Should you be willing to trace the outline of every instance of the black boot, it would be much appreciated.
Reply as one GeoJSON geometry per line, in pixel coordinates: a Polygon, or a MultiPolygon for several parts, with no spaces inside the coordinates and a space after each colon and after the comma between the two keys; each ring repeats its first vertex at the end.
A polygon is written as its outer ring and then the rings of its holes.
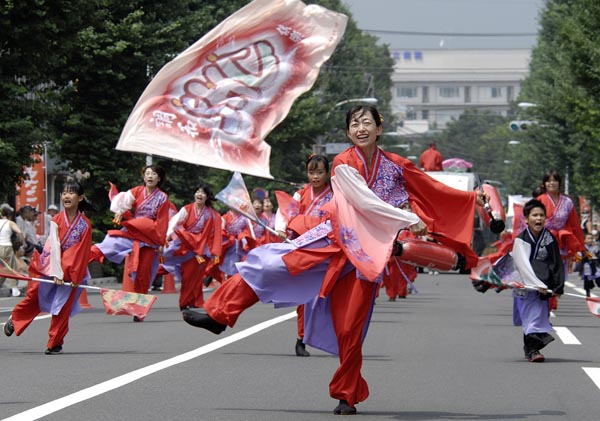
{"type": "Polygon", "coordinates": [[[208,314],[196,312],[189,309],[184,309],[182,312],[183,320],[187,323],[193,326],[206,329],[217,335],[221,333],[225,330],[227,326],[218,322],[210,317],[208,314]]]}
{"type": "Polygon", "coordinates": [[[346,400],[340,400],[338,406],[333,410],[334,414],[339,415],[353,415],[357,413],[356,407],[354,406],[350,406],[346,400]]]}
{"type": "Polygon", "coordinates": [[[295,351],[297,356],[302,357],[306,357],[310,356],[310,354],[306,349],[302,339],[297,339],[297,341],[295,347],[295,351]]]}

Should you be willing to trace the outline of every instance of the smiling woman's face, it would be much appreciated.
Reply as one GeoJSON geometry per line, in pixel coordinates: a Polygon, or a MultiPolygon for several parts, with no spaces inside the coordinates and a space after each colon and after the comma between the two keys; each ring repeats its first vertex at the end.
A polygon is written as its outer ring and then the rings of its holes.
{"type": "Polygon", "coordinates": [[[378,137],[382,134],[383,126],[377,126],[375,120],[370,111],[362,110],[355,113],[350,120],[347,131],[347,135],[353,144],[363,149],[371,146],[376,143],[378,137]]]}

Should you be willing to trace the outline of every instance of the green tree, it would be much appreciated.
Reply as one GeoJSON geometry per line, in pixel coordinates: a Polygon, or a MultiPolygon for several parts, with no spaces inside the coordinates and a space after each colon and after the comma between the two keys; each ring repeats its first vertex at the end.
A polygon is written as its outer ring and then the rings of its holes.
{"type": "MultiPolygon", "coordinates": [[[[249,1],[245,0],[203,2],[199,0],[173,0],[167,4],[154,0],[86,0],[72,1],[58,0],[54,2],[9,2],[2,6],[2,29],[11,35],[9,42],[1,44],[3,101],[6,108],[16,110],[15,101],[37,86],[50,87],[46,99],[39,90],[35,98],[40,100],[34,113],[34,103],[24,101],[19,119],[0,120],[0,152],[15,159],[16,167],[6,172],[6,180],[29,158],[32,139],[40,138],[33,143],[48,142],[51,156],[56,158],[68,175],[78,171],[90,173],[89,179],[83,181],[94,210],[90,213],[94,226],[103,232],[110,227],[107,192],[109,180],[123,190],[141,182],[140,172],[146,157],[142,154],[115,151],[115,146],[127,117],[150,80],[163,65],[249,1]],[[27,76],[27,85],[14,80],[19,75],[27,76]],[[22,134],[20,144],[11,140],[22,134]],[[11,151],[19,145],[23,150],[11,151]]],[[[246,176],[249,191],[258,186],[271,190],[278,189],[293,190],[297,188],[288,182],[302,183],[305,179],[304,162],[317,136],[339,129],[330,137],[343,140],[344,109],[334,109],[337,101],[375,95],[385,116],[389,108],[392,62],[387,47],[377,45],[374,37],[362,34],[351,19],[343,40],[334,54],[324,67],[313,89],[296,100],[287,118],[265,139],[272,146],[271,171],[276,181],[246,176]]],[[[229,181],[230,172],[154,157],[154,162],[166,166],[168,176],[165,187],[174,203],[179,206],[191,199],[191,190],[201,177],[219,190],[229,181]]],[[[349,12],[339,0],[314,1],[336,11],[349,12]]]]}
{"type": "Polygon", "coordinates": [[[520,99],[537,104],[535,108],[527,109],[527,116],[538,123],[522,137],[527,146],[520,155],[520,165],[528,170],[523,175],[530,179],[536,179],[539,185],[544,169],[553,168],[570,177],[569,194],[574,195],[587,194],[596,205],[600,198],[600,184],[596,176],[600,168],[600,146],[597,140],[600,135],[600,64],[597,59],[600,53],[600,4],[591,0],[553,0],[547,2],[540,19],[541,27],[538,43],[532,54],[529,77],[524,81],[520,99]]]}

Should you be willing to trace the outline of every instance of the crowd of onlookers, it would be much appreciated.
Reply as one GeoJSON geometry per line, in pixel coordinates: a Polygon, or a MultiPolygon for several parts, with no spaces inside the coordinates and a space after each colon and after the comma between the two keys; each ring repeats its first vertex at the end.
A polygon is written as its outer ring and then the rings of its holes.
{"type": "MultiPolygon", "coordinates": [[[[40,218],[40,211],[28,205],[20,207],[17,211],[9,204],[4,203],[0,205],[0,257],[12,268],[25,273],[29,264],[29,260],[34,250],[42,251],[44,243],[48,235],[50,222],[53,216],[58,213],[58,207],[52,203],[40,218]]],[[[0,288],[9,288],[11,296],[18,296],[23,293],[18,287],[18,282],[0,277],[0,288]]]]}

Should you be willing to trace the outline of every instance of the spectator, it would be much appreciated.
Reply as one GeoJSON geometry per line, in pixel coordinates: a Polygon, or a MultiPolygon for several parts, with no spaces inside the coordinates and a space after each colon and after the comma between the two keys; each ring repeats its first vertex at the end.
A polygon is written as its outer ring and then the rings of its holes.
{"type": "Polygon", "coordinates": [[[47,238],[50,232],[51,221],[52,219],[59,211],[58,207],[54,204],[50,204],[52,205],[49,205],[46,212],[44,216],[44,233],[42,237],[41,243],[43,244],[47,238]]]}
{"type": "Polygon", "coordinates": [[[419,161],[419,165],[423,171],[442,171],[443,169],[442,165],[443,157],[441,153],[437,149],[435,142],[431,142],[428,149],[423,152],[420,157],[419,161]]]}
{"type": "Polygon", "coordinates": [[[34,249],[38,249],[41,254],[42,248],[41,244],[38,243],[37,236],[34,224],[35,209],[28,205],[24,205],[19,210],[19,214],[16,218],[16,222],[24,237],[26,242],[24,246],[25,256],[30,257],[34,249]]]}
{"type": "MultiPolygon", "coordinates": [[[[11,239],[11,237],[15,232],[23,245],[25,240],[21,231],[17,225],[12,219],[14,209],[8,205],[3,204],[0,210],[1,219],[0,220],[0,256],[12,269],[18,269],[16,260],[15,251],[11,239]]],[[[10,279],[0,278],[0,286],[6,284],[6,287],[11,289],[11,293],[14,298],[20,295],[20,291],[17,286],[18,284],[16,279],[10,279]]]]}

